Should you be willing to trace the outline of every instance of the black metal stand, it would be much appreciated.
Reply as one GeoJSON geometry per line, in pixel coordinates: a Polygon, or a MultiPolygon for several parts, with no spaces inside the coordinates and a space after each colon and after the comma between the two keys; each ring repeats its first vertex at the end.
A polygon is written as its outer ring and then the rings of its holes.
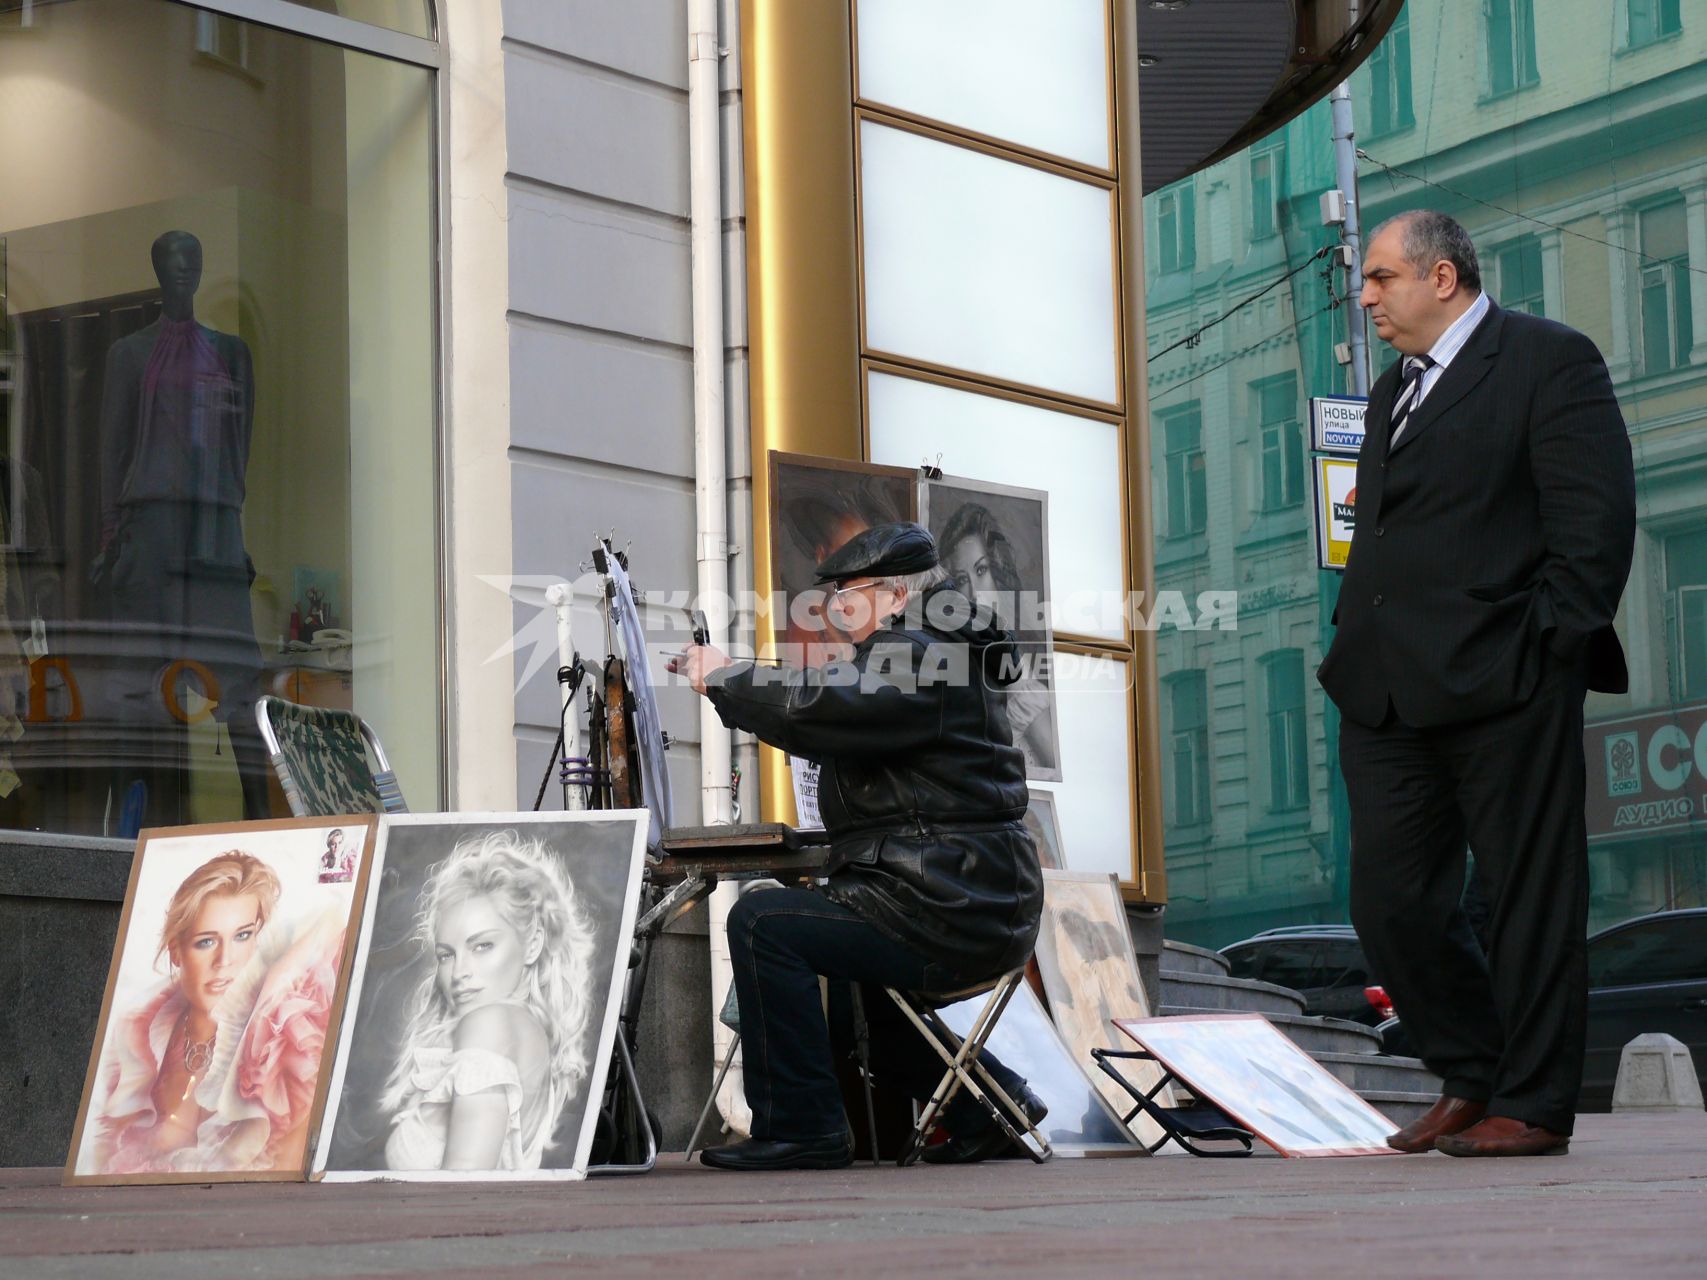
{"type": "Polygon", "coordinates": [[[1254,1134],[1236,1124],[1216,1107],[1201,1100],[1188,1107],[1165,1107],[1154,1101],[1162,1090],[1178,1079],[1173,1072],[1147,1051],[1092,1048],[1091,1053],[1098,1066],[1134,1098],[1137,1105],[1121,1119],[1127,1126],[1141,1112],[1162,1128],[1164,1136],[1146,1148],[1153,1155],[1171,1140],[1194,1156],[1209,1158],[1245,1157],[1252,1154],[1254,1134]],[[1110,1058],[1156,1062],[1162,1072],[1161,1078],[1149,1091],[1141,1091],[1109,1062],[1110,1058]],[[1200,1149],[1198,1142],[1233,1142],[1242,1144],[1242,1150],[1200,1149]]]}

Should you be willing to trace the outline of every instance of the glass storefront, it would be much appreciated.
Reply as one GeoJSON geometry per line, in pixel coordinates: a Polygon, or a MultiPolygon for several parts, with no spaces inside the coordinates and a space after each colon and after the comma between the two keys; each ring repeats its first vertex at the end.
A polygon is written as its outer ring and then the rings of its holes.
{"type": "MultiPolygon", "coordinates": [[[[164,0],[0,1],[0,425],[0,574],[0,827],[125,836],[141,826],[283,815],[254,723],[260,694],[355,710],[375,726],[415,808],[438,802],[440,700],[436,496],[435,88],[432,71],[164,0]]],[[[309,6],[424,36],[432,31],[426,0],[346,0],[309,6]]]]}
{"type": "MultiPolygon", "coordinates": [[[[1586,743],[1594,928],[1647,910],[1707,904],[1707,241],[1707,24],[1691,6],[1570,0],[1505,0],[1492,6],[1413,0],[1353,82],[1364,227],[1409,208],[1438,207],[1463,221],[1477,239],[1486,287],[1502,305],[1557,318],[1593,337],[1608,361],[1632,439],[1641,532],[1618,624],[1632,672],[1628,696],[1590,695],[1586,743]]],[[[1251,148],[1147,198],[1147,266],[1157,587],[1184,591],[1239,590],[1239,629],[1159,634],[1170,937],[1218,947],[1273,925],[1346,921],[1349,828],[1336,762],[1338,719],[1313,676],[1324,651],[1339,575],[1315,567],[1308,398],[1350,390],[1334,347],[1347,339],[1345,301],[1314,255],[1338,237],[1321,223],[1319,195],[1336,184],[1328,104],[1323,103],[1251,148]]],[[[1370,335],[1376,375],[1392,354],[1370,335]]]]}

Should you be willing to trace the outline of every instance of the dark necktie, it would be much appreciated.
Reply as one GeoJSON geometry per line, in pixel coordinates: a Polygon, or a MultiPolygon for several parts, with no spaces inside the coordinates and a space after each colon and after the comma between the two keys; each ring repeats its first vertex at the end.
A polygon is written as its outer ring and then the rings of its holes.
{"type": "Polygon", "coordinates": [[[1436,363],[1431,357],[1426,355],[1405,357],[1400,389],[1395,401],[1390,420],[1389,450],[1396,444],[1422,394],[1422,381],[1424,373],[1436,363]]]}

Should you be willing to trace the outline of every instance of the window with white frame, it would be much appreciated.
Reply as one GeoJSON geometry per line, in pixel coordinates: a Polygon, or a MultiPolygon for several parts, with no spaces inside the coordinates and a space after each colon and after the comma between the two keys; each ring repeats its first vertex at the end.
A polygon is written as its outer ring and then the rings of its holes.
{"type": "Polygon", "coordinates": [[[1305,709],[1303,658],[1301,650],[1277,650],[1263,660],[1267,730],[1269,788],[1268,809],[1274,814],[1308,807],[1308,760],[1305,709]]]}
{"type": "Polygon", "coordinates": [[[1681,0],[1626,0],[1625,26],[1626,48],[1637,48],[1677,34],[1681,32],[1681,0]]]}
{"type": "Polygon", "coordinates": [[[1200,404],[1193,403],[1164,411],[1161,415],[1166,481],[1166,527],[1168,538],[1182,538],[1204,533],[1207,526],[1206,458],[1203,449],[1200,404]]]}
{"type": "Polygon", "coordinates": [[[1649,374],[1664,372],[1687,364],[1694,341],[1685,206],[1680,199],[1641,210],[1638,215],[1639,249],[1641,256],[1638,301],[1642,371],[1649,374]]]}
{"type": "Polygon", "coordinates": [[[1546,316],[1543,280],[1541,243],[1538,236],[1526,235],[1497,248],[1492,255],[1495,272],[1496,295],[1501,306],[1507,310],[1522,311],[1535,316],[1546,316]]]}
{"type": "Polygon", "coordinates": [[[1533,0],[1484,0],[1489,94],[1494,97],[1535,84],[1539,79],[1537,59],[1533,0]]]}
{"type": "Polygon", "coordinates": [[[1169,714],[1168,776],[1166,813],[1168,825],[1178,827],[1198,825],[1208,821],[1210,810],[1209,744],[1206,673],[1200,669],[1177,672],[1166,680],[1169,714]]]}
{"type": "Polygon", "coordinates": [[[1259,240],[1274,235],[1278,228],[1277,207],[1284,194],[1284,167],[1285,149],[1283,141],[1253,151],[1250,156],[1250,223],[1252,240],[1259,240]]]}
{"type": "Polygon", "coordinates": [[[1666,610],[1671,652],[1671,697],[1682,700],[1707,696],[1707,528],[1673,534],[1664,540],[1666,591],[1666,610]]]}
{"type": "Polygon", "coordinates": [[[1296,374],[1290,373],[1253,384],[1251,390],[1257,411],[1260,454],[1260,511],[1269,512],[1296,506],[1303,501],[1305,477],[1303,426],[1299,415],[1296,374]]]}
{"type": "Polygon", "coordinates": [[[1160,193],[1157,202],[1158,260],[1160,271],[1164,273],[1190,269],[1195,266],[1196,252],[1194,187],[1189,179],[1177,187],[1160,193]]]}
{"type": "Polygon", "coordinates": [[[1370,56],[1370,99],[1369,136],[1377,137],[1412,127],[1414,119],[1409,9],[1401,9],[1388,32],[1370,56]]]}

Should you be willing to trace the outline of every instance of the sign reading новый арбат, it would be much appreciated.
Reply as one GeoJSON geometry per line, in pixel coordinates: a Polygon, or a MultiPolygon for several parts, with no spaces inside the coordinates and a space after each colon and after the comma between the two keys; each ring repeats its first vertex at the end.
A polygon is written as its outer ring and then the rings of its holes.
{"type": "Polygon", "coordinates": [[[1356,455],[1362,445],[1367,399],[1359,397],[1311,397],[1312,449],[1318,452],[1351,455],[1356,455]]]}

